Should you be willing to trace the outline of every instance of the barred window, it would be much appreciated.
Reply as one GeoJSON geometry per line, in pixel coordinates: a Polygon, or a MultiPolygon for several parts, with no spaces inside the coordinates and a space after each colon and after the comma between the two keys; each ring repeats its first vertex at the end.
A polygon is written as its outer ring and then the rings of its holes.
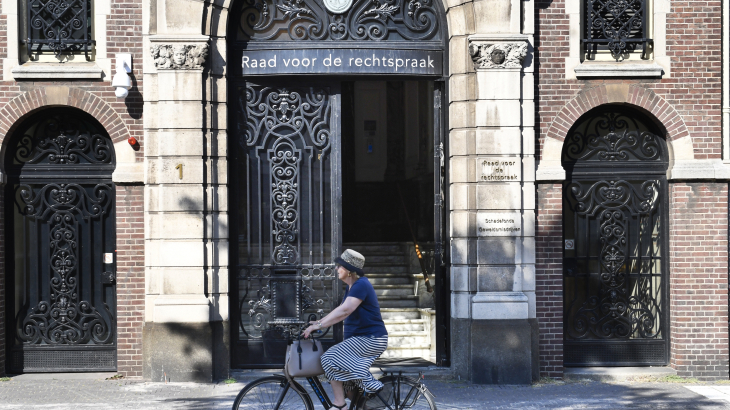
{"type": "Polygon", "coordinates": [[[587,0],[584,4],[585,9],[584,22],[585,31],[583,41],[586,56],[590,59],[601,53],[610,53],[611,57],[617,61],[625,59],[631,54],[640,50],[642,59],[646,59],[653,44],[651,37],[650,22],[647,18],[652,14],[647,9],[650,5],[651,0],[587,0]]]}
{"type": "Polygon", "coordinates": [[[20,0],[25,6],[26,19],[25,34],[25,41],[29,57],[39,54],[52,53],[56,55],[84,53],[88,59],[94,43],[91,33],[91,0],[20,0]]]}

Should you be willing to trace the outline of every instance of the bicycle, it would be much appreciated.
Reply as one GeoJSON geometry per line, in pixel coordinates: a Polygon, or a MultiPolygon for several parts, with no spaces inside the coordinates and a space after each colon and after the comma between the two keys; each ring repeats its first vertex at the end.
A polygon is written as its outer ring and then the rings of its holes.
{"type": "MultiPolygon", "coordinates": [[[[381,369],[385,375],[378,380],[384,384],[383,388],[376,393],[366,393],[358,391],[350,404],[348,410],[437,410],[433,395],[420,380],[424,378],[421,371],[418,379],[403,375],[403,370],[385,370],[381,369]]],[[[234,401],[232,410],[314,410],[314,405],[309,393],[295,379],[286,376],[286,369],[282,369],[285,374],[278,374],[257,379],[247,384],[239,393],[234,401]]],[[[305,378],[325,410],[329,410],[333,405],[318,376],[305,378]]]]}

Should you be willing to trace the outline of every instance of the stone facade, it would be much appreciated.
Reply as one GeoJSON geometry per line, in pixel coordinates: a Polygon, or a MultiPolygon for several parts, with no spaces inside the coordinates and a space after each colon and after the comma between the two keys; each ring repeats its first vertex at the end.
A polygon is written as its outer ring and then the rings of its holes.
{"type": "MultiPolygon", "coordinates": [[[[655,0],[652,9],[654,47],[648,60],[633,54],[624,61],[587,61],[580,46],[580,1],[574,0],[537,1],[509,0],[478,1],[446,0],[442,5],[448,27],[445,116],[446,261],[450,284],[450,367],[456,377],[478,383],[503,384],[527,383],[542,376],[562,378],[564,354],[563,235],[563,184],[567,177],[561,159],[564,141],[571,127],[589,110],[611,103],[633,108],[655,119],[669,147],[669,258],[670,364],[680,375],[711,379],[728,378],[728,189],[730,153],[723,155],[720,2],[692,3],[655,0]]],[[[229,59],[232,2],[172,0],[93,0],[97,27],[96,59],[92,62],[54,64],[24,59],[16,35],[20,12],[13,1],[4,0],[0,17],[0,73],[0,140],[11,134],[26,115],[48,106],[73,106],[96,117],[113,139],[116,151],[117,273],[117,370],[123,375],[157,381],[209,381],[227,376],[230,364],[230,327],[239,324],[230,318],[229,292],[238,292],[237,284],[229,285],[229,140],[231,66],[240,63],[229,59]],[[125,100],[116,99],[110,82],[115,53],[131,53],[133,87],[125,100]]],[[[5,370],[5,274],[0,268],[0,375],[5,370]]],[[[4,221],[0,218],[0,263],[4,263],[4,221]]]]}

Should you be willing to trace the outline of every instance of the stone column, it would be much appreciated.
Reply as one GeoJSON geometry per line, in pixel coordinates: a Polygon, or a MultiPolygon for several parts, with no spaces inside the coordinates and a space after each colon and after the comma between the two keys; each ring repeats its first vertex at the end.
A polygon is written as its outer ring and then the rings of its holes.
{"type": "Polygon", "coordinates": [[[214,376],[214,341],[223,338],[214,323],[216,298],[210,295],[208,271],[216,266],[218,246],[211,246],[212,226],[218,226],[218,214],[212,213],[205,194],[226,175],[225,161],[210,153],[211,104],[206,101],[204,69],[208,55],[208,36],[189,35],[155,35],[149,37],[151,59],[145,64],[145,81],[150,81],[145,101],[146,181],[145,198],[146,266],[146,311],[143,335],[144,347],[144,378],[156,381],[211,381],[214,376]]]}
{"type": "Polygon", "coordinates": [[[466,363],[471,382],[508,384],[529,383],[537,373],[534,270],[535,258],[534,110],[531,61],[531,36],[519,34],[470,35],[468,49],[476,71],[477,88],[474,131],[466,133],[463,155],[456,155],[452,149],[450,161],[452,243],[452,288],[457,292],[453,297],[452,316],[455,320],[453,341],[468,348],[466,363]]]}

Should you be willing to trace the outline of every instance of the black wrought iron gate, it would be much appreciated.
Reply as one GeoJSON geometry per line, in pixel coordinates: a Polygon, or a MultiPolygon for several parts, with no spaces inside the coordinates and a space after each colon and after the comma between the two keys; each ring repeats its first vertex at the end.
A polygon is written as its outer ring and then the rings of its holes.
{"type": "MultiPolygon", "coordinates": [[[[293,80],[271,83],[242,83],[236,89],[236,142],[232,144],[234,160],[231,168],[234,186],[237,241],[238,246],[232,253],[237,276],[231,295],[234,303],[232,361],[234,367],[273,367],[283,363],[284,346],[282,332],[293,326],[325,315],[339,303],[340,288],[332,259],[340,244],[340,214],[339,91],[336,83],[299,85],[293,80]]],[[[334,342],[341,328],[328,329],[320,336],[325,344],[334,342]]]]}
{"type": "Polygon", "coordinates": [[[6,238],[9,286],[8,310],[15,313],[8,326],[9,342],[9,367],[11,372],[88,371],[116,371],[115,215],[115,188],[111,178],[115,162],[112,142],[100,124],[89,115],[74,109],[56,109],[42,112],[26,120],[9,145],[6,163],[8,182],[5,191],[6,238]]]}
{"type": "Polygon", "coordinates": [[[650,120],[640,113],[614,106],[608,106],[591,111],[579,120],[568,135],[563,153],[563,163],[570,175],[564,187],[564,358],[565,366],[615,366],[664,365],[668,363],[669,329],[667,261],[668,251],[667,218],[666,143],[650,120]]]}

